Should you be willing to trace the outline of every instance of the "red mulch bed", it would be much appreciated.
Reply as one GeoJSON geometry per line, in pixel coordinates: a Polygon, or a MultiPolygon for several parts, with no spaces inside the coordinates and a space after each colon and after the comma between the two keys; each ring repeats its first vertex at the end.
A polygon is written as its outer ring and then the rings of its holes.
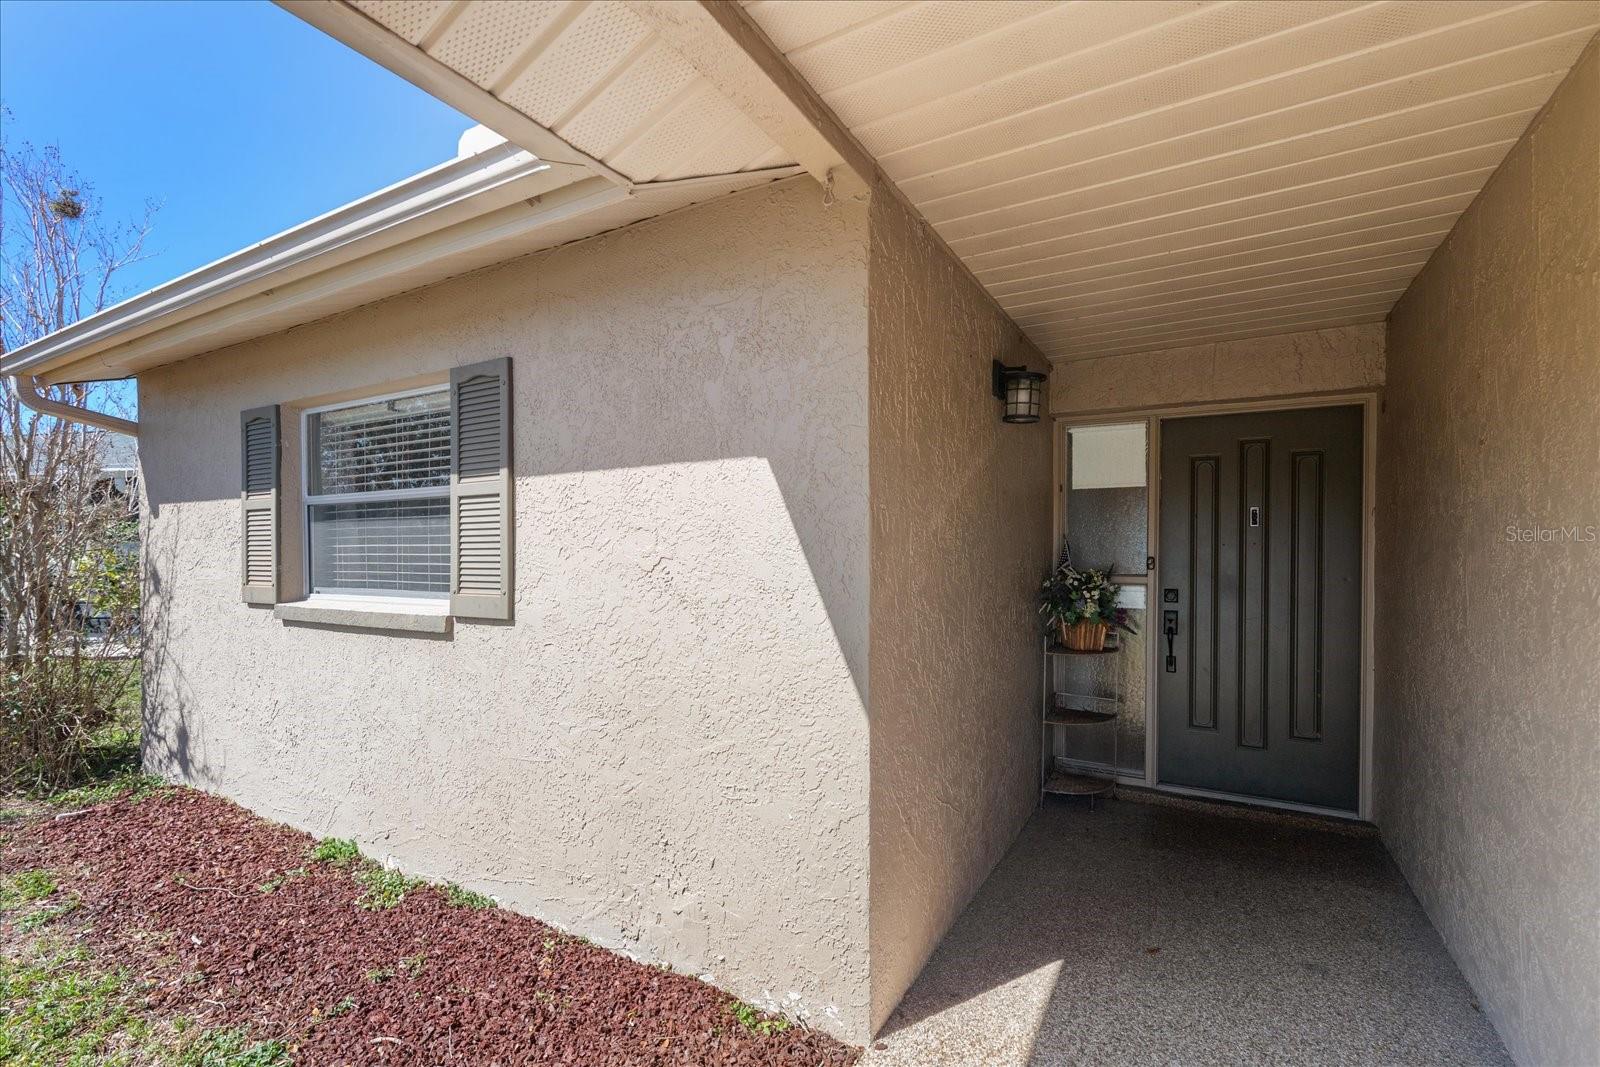
{"type": "Polygon", "coordinates": [[[859,1051],[804,1027],[765,1036],[752,1032],[732,1017],[730,995],[698,980],[640,964],[503,909],[475,910],[451,906],[439,889],[417,887],[395,908],[371,912],[356,905],[363,892],[349,870],[307,861],[310,837],[264,821],[220,798],[176,788],[21,829],[0,853],[0,870],[49,868],[84,905],[49,928],[69,926],[98,957],[157,980],[148,996],[158,1014],[188,1016],[209,1025],[247,1025],[256,1037],[285,1039],[297,1064],[389,1064],[760,1065],[849,1065],[859,1051]],[[275,875],[304,866],[309,872],[266,894],[257,888],[275,875]],[[348,998],[355,1004],[330,1019],[325,1013],[348,998]]]}

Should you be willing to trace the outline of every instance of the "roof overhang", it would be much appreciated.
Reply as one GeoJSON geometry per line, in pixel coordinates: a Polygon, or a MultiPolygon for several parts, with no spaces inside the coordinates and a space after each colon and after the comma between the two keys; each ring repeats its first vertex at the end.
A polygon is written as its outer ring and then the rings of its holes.
{"type": "Polygon", "coordinates": [[[587,176],[582,169],[550,164],[508,144],[480,154],[452,160],[308,221],[81,320],[6,355],[5,373],[36,375],[51,381],[68,380],[64,372],[93,361],[97,372],[84,377],[126,376],[152,363],[125,355],[136,343],[143,353],[173,356],[164,336],[175,328],[204,321],[223,310],[299,282],[327,275],[338,268],[456,227],[512,205],[555,191],[587,176]]]}
{"type": "Polygon", "coordinates": [[[630,187],[618,185],[581,166],[544,161],[508,143],[428,170],[98,313],[6,355],[2,373],[37,377],[47,383],[125,378],[148,369],[306,323],[520,255],[578,240],[702,200],[800,172],[795,166],[739,174],[630,187]]]}

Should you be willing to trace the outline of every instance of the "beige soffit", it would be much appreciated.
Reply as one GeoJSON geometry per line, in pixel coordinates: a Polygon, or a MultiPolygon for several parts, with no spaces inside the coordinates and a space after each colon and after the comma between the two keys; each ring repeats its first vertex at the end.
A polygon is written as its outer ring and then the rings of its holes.
{"type": "Polygon", "coordinates": [[[281,6],[547,160],[580,163],[617,182],[638,183],[760,170],[794,163],[796,153],[777,144],[685,51],[698,27],[698,5],[632,4],[609,0],[278,0],[281,6]]]}
{"type": "Polygon", "coordinates": [[[1058,361],[1382,320],[1600,27],[1600,2],[1337,2],[1060,2],[955,0],[744,0],[747,13],[1045,354],[1058,361]]]}

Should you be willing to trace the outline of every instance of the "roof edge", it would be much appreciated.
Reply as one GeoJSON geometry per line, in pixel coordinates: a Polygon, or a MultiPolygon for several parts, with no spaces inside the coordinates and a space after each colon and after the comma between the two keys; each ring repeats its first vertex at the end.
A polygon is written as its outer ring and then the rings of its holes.
{"type": "Polygon", "coordinates": [[[0,373],[37,375],[224,304],[270,284],[279,284],[339,260],[347,259],[459,220],[524,198],[529,179],[538,178],[539,192],[589,176],[586,168],[544,161],[510,143],[474,155],[451,160],[372,193],[105,309],[4,355],[0,373]]]}

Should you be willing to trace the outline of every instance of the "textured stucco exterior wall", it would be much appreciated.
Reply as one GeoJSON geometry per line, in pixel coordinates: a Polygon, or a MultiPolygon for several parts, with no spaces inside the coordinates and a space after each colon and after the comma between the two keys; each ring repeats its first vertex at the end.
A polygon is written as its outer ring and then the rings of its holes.
{"type": "Polygon", "coordinates": [[[1051,382],[1051,412],[1060,415],[1377,389],[1384,384],[1385,324],[1371,323],[1062,363],[1057,366],[1051,382]]]}
{"type": "Polygon", "coordinates": [[[887,1018],[950,924],[1004,853],[1037,803],[1039,752],[1039,644],[1034,597],[1050,556],[1050,432],[1047,420],[1031,426],[1004,425],[989,386],[992,358],[1044,368],[1044,361],[930,232],[893,196],[880,193],[872,201],[870,276],[872,559],[871,622],[871,873],[872,1016],[875,1027],[887,1018]]]}
{"type": "Polygon", "coordinates": [[[749,1000],[806,1009],[826,1029],[862,1041],[868,1030],[868,488],[867,205],[846,201],[827,209],[817,184],[801,178],[721,200],[592,240],[505,264],[289,332],[148,374],[140,381],[151,659],[147,667],[147,766],[318,834],[346,836],[417,874],[460,882],[603,943],[704,974],[749,1000]],[[287,625],[239,602],[239,413],[243,408],[385,386],[504,354],[513,358],[517,583],[514,625],[456,622],[451,639],[287,625]]]}
{"type": "Polygon", "coordinates": [[[1525,1065],[1600,1063],[1600,654],[1600,472],[1600,51],[1593,44],[1396,307],[1390,319],[1387,384],[1379,450],[1376,770],[1377,814],[1386,842],[1514,1056],[1525,1065]],[[1587,538],[1541,540],[1536,530],[1587,526],[1587,538]]]}

